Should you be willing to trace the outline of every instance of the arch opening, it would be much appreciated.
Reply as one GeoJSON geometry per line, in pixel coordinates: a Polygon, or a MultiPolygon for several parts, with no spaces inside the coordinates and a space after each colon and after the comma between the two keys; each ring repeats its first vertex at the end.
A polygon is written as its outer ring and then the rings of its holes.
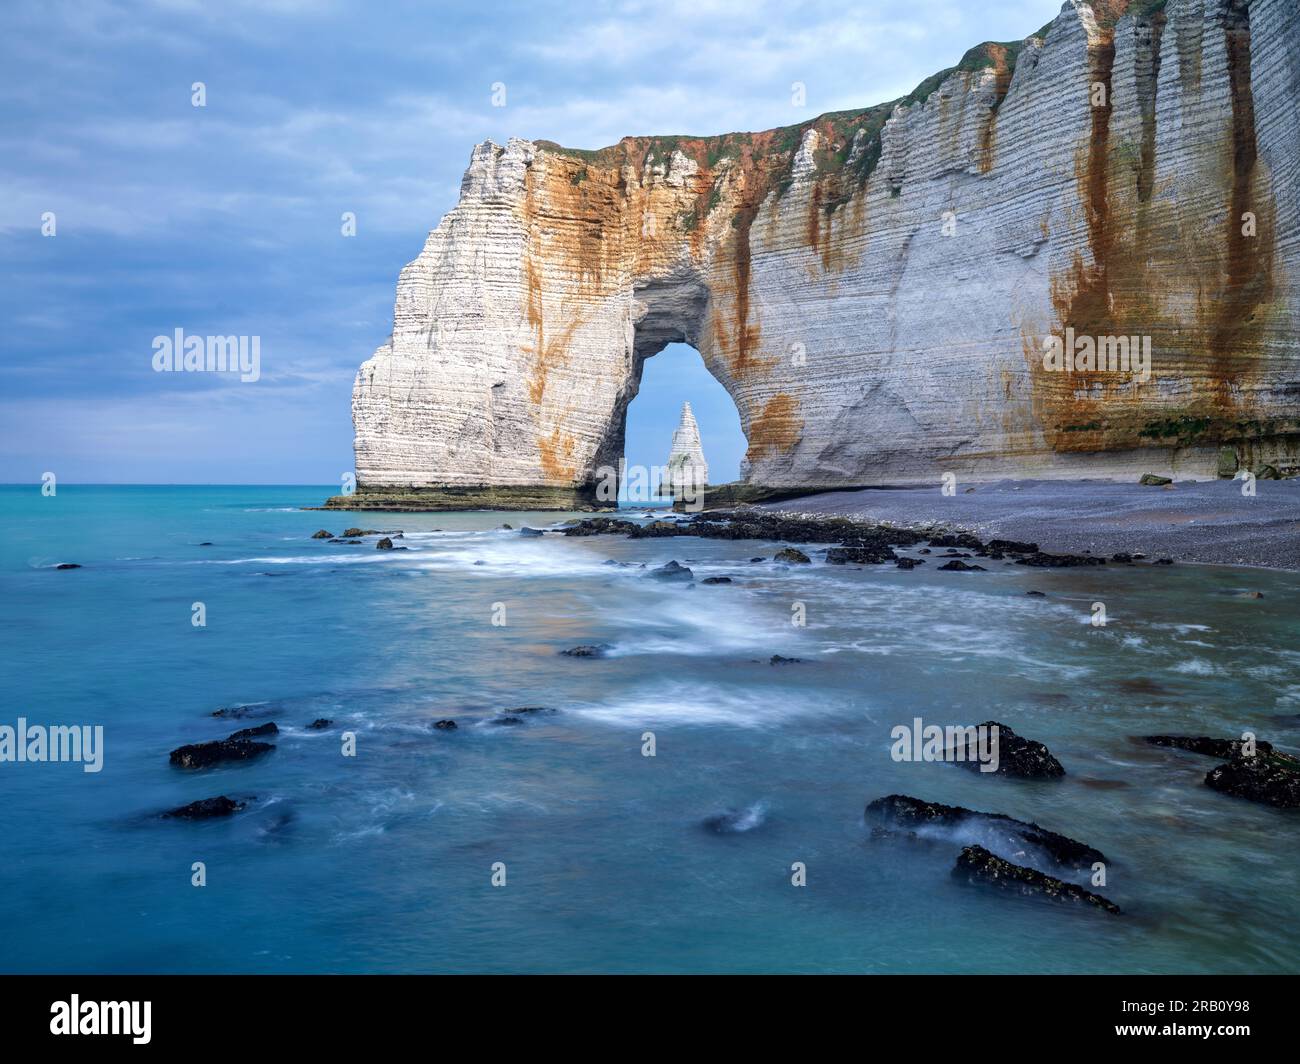
{"type": "Polygon", "coordinates": [[[747,445],[736,404],[721,383],[711,374],[698,350],[682,340],[663,343],[653,354],[638,358],[631,397],[624,409],[622,431],[622,475],[619,488],[619,505],[665,507],[672,504],[671,490],[665,492],[665,481],[671,476],[691,476],[690,469],[669,474],[667,469],[672,453],[681,453],[684,406],[689,403],[687,450],[692,429],[697,432],[701,457],[707,465],[707,483],[715,485],[738,480],[747,445]]]}

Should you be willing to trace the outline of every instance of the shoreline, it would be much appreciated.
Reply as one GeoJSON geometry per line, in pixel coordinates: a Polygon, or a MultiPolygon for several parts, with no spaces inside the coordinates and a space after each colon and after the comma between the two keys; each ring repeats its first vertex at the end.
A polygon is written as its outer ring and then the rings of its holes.
{"type": "Polygon", "coordinates": [[[939,524],[976,535],[1039,542],[1045,551],[1108,556],[1118,552],[1170,557],[1177,561],[1295,571],[1300,570],[1300,480],[1257,481],[1255,497],[1243,496],[1241,481],[1183,481],[1162,488],[1109,481],[1005,481],[980,484],[946,497],[936,488],[879,488],[832,492],[760,504],[759,508],[774,513],[860,520],[911,528],[939,524]]]}

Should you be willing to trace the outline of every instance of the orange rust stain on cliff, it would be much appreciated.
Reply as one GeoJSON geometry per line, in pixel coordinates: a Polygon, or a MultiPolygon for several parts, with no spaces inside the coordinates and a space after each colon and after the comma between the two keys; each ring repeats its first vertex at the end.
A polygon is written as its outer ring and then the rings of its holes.
{"type": "Polygon", "coordinates": [[[547,436],[537,439],[541,466],[544,474],[549,481],[572,482],[576,475],[576,469],[573,459],[575,447],[575,439],[558,427],[547,436]]]}
{"type": "Polygon", "coordinates": [[[788,393],[778,393],[766,402],[761,412],[749,424],[747,459],[752,461],[770,454],[787,454],[798,441],[802,433],[803,423],[797,403],[788,393]]]}
{"type": "MultiPolygon", "coordinates": [[[[1092,108],[1089,140],[1076,159],[1076,175],[1086,230],[1087,253],[1075,253],[1070,266],[1050,277],[1050,293],[1056,319],[1052,334],[1060,337],[1071,326],[1078,336],[1151,338],[1153,377],[1188,381],[1191,395],[1162,399],[1157,388],[1134,383],[1131,374],[1098,371],[1050,372],[1043,368],[1043,352],[1027,329],[1021,339],[1030,372],[1031,404],[1046,439],[1056,451],[1091,451],[1174,442],[1151,434],[1152,426],[1176,416],[1205,423],[1196,441],[1208,444],[1240,434],[1237,422],[1250,417],[1251,395],[1265,367],[1274,306],[1272,203],[1257,159],[1249,63],[1249,27],[1242,7],[1239,20],[1228,24],[1227,51],[1231,98],[1230,135],[1217,172],[1206,170],[1206,178],[1223,189],[1226,228],[1210,238],[1178,216],[1177,203],[1152,197],[1153,173],[1144,163],[1135,170],[1110,151],[1110,108],[1092,108]],[[1241,216],[1248,211],[1258,218],[1258,236],[1244,236],[1241,216]]],[[[1104,84],[1109,100],[1113,40],[1107,35],[1090,46],[1090,82],[1104,84]]],[[[1212,146],[1201,158],[1214,159],[1212,146]]]]}
{"type": "Polygon", "coordinates": [[[1264,245],[1264,227],[1271,235],[1271,219],[1262,207],[1265,197],[1257,195],[1255,178],[1258,158],[1251,77],[1250,30],[1247,10],[1243,5],[1234,12],[1226,28],[1226,50],[1231,90],[1231,180],[1225,238],[1227,243],[1222,292],[1214,304],[1215,312],[1209,340],[1220,405],[1230,405],[1229,382],[1240,382],[1258,351],[1260,318],[1265,305],[1273,298],[1272,256],[1264,245]],[[1256,215],[1257,235],[1249,236],[1244,232],[1246,214],[1256,215]]]}
{"type": "Polygon", "coordinates": [[[994,168],[995,156],[998,109],[1007,94],[1014,71],[1008,61],[1008,50],[1001,45],[992,42],[986,49],[994,74],[995,102],[979,135],[977,146],[978,169],[980,173],[989,173],[994,168]]]}

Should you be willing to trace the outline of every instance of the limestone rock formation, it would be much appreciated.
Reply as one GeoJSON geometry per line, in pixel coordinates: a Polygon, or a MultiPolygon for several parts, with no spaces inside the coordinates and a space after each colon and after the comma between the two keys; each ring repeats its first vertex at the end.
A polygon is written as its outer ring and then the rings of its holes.
{"type": "Polygon", "coordinates": [[[358,496],[337,501],[356,508],[390,493],[386,505],[569,505],[591,499],[601,470],[617,467],[644,360],[674,341],[690,342],[735,401],[747,440],[746,477],[751,485],[791,489],[991,477],[1172,474],[1208,477],[1265,462],[1292,469],[1300,452],[1300,7],[1291,0],[1068,0],[1056,19],[1025,41],[982,45],[902,99],[763,132],[703,137],[630,137],[596,152],[519,139],[474,148],[459,199],[399,278],[392,336],[359,369],[353,395],[358,496]]]}
{"type": "Polygon", "coordinates": [[[703,452],[698,426],[689,402],[684,402],[679,426],[674,432],[661,493],[675,497],[684,496],[693,498],[708,484],[708,467],[703,452]]]}

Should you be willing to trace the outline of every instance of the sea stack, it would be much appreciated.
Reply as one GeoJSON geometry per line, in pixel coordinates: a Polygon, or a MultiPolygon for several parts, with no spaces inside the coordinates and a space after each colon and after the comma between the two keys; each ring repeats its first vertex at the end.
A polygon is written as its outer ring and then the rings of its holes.
{"type": "Polygon", "coordinates": [[[679,425],[674,432],[665,474],[661,487],[661,493],[675,497],[684,496],[693,497],[707,485],[708,469],[703,452],[698,426],[689,402],[684,402],[679,425]]]}

